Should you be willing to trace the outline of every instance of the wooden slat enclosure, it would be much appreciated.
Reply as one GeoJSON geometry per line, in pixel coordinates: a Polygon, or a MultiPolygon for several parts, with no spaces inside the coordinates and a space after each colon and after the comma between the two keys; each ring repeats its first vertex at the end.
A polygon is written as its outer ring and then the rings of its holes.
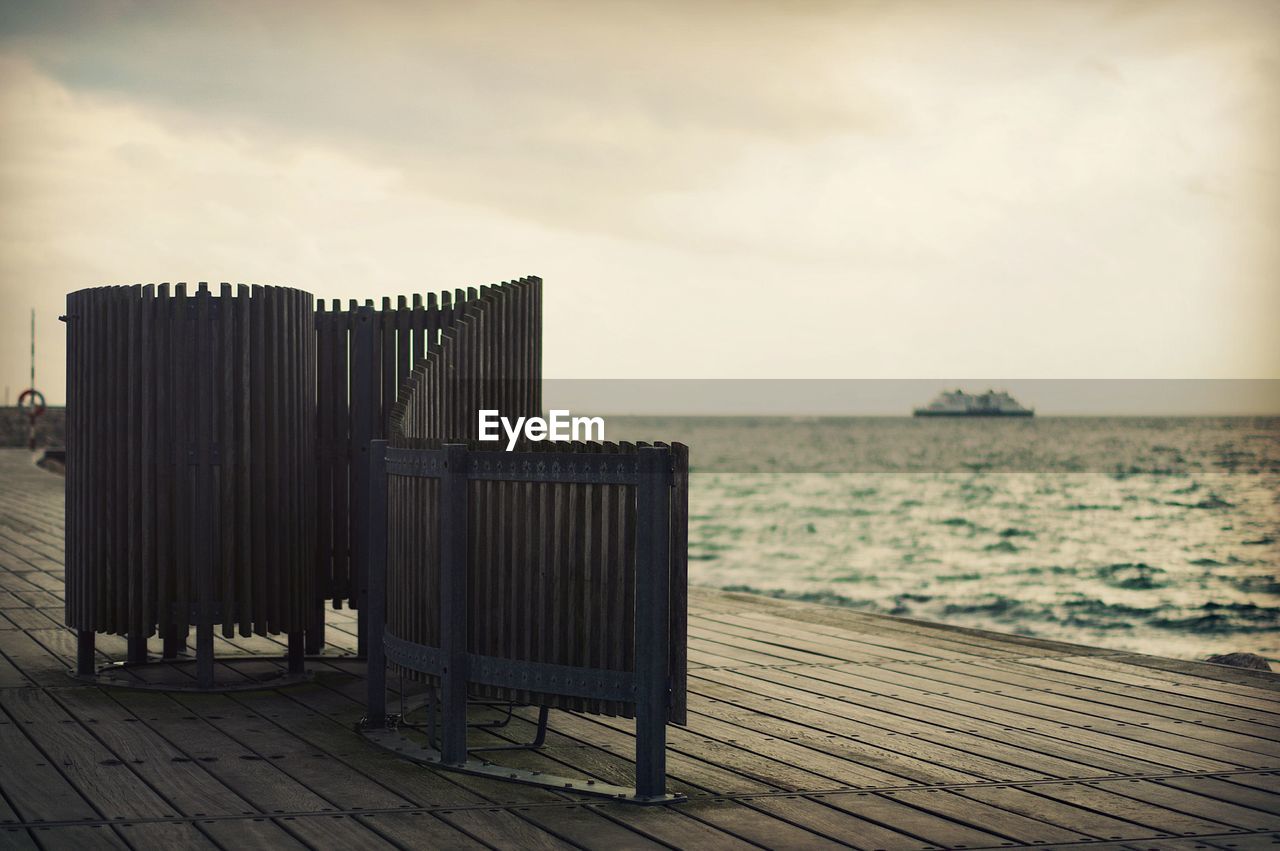
{"type": "Polygon", "coordinates": [[[221,624],[223,636],[301,632],[305,627],[313,579],[315,540],[315,352],[311,295],[282,287],[222,287],[217,297],[203,284],[193,293],[166,285],[91,288],[68,295],[67,625],[81,631],[130,635],[130,659],[146,658],[142,640],[157,633],[179,642],[193,624],[221,624]]]}
{"type": "MultiPolygon", "coordinates": [[[[467,482],[468,654],[602,671],[635,672],[637,488],[627,484],[487,480],[467,482]]],[[[479,440],[477,410],[492,409],[509,418],[541,412],[540,280],[528,279],[480,291],[478,299],[464,300],[454,323],[415,368],[392,414],[389,441],[394,448],[428,450],[459,442],[473,450],[493,452],[500,445],[479,440]]],[[[387,573],[389,634],[417,645],[440,648],[440,541],[435,539],[440,485],[436,479],[389,475],[387,573]]],[[[672,448],[674,486],[670,512],[668,633],[669,721],[685,723],[688,449],[676,443],[672,448]]],[[[501,686],[472,684],[472,695],[623,717],[635,717],[633,702],[525,691],[501,686]]],[[[519,451],[598,453],[602,460],[635,455],[643,444],[522,442],[519,451]]],[[[434,683],[434,676],[394,666],[402,674],[434,683]]]]}

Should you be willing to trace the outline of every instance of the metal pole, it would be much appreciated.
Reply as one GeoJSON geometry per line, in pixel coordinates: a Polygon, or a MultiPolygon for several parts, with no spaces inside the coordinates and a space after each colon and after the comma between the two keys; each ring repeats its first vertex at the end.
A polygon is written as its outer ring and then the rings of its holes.
{"type": "Polygon", "coordinates": [[[93,630],[77,630],[77,674],[84,676],[91,676],[96,675],[95,636],[93,630]]]}
{"type": "Polygon", "coordinates": [[[467,702],[467,604],[468,598],[467,529],[467,447],[460,444],[447,444],[446,449],[446,471],[440,483],[439,539],[441,543],[439,612],[441,628],[441,645],[446,657],[442,677],[442,711],[443,721],[441,753],[444,763],[461,764],[466,762],[467,702]]]}
{"type": "Polygon", "coordinates": [[[299,675],[305,673],[305,634],[302,630],[287,633],[287,666],[289,675],[299,675]]]}
{"type": "MultiPolygon", "coordinates": [[[[34,307],[31,312],[31,341],[30,382],[29,387],[36,390],[35,379],[35,319],[36,313],[34,307]]],[[[36,442],[36,433],[35,426],[36,418],[34,414],[35,408],[35,401],[33,397],[32,404],[32,414],[29,418],[29,438],[28,442],[30,451],[34,451],[36,442]]]]}
{"type": "Polygon", "coordinates": [[[636,706],[636,789],[638,799],[657,798],[665,795],[665,735],[669,697],[667,678],[669,637],[667,620],[669,613],[669,493],[671,458],[669,448],[643,447],[638,450],[639,484],[637,489],[636,570],[635,672],[637,689],[636,706]]]}
{"type": "Polygon", "coordinates": [[[386,466],[386,440],[371,441],[369,465],[370,472],[367,569],[368,577],[368,592],[366,621],[368,634],[366,679],[368,688],[366,722],[366,728],[383,728],[386,720],[386,671],[383,638],[385,633],[388,506],[386,466]]]}

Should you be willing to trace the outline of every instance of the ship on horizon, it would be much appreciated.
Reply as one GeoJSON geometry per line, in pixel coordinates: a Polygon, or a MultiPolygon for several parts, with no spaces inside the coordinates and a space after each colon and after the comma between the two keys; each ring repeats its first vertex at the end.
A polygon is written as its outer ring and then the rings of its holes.
{"type": "Polygon", "coordinates": [[[1007,392],[990,390],[980,394],[970,394],[958,389],[954,391],[944,391],[925,407],[915,409],[913,413],[917,417],[1034,417],[1034,409],[1025,407],[1010,396],[1007,392]]]}

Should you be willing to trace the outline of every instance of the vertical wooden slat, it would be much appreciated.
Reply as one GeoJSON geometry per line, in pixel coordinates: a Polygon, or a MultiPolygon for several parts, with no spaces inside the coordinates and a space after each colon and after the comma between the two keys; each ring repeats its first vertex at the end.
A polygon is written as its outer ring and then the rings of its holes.
{"type": "Polygon", "coordinates": [[[66,512],[63,530],[66,538],[64,589],[64,618],[68,626],[74,629],[82,629],[83,619],[77,608],[82,599],[79,585],[83,572],[80,556],[80,523],[82,476],[78,455],[83,440],[79,418],[81,404],[78,395],[81,391],[79,384],[83,375],[78,349],[82,341],[81,325],[77,321],[79,293],[68,293],[66,310],[67,334],[66,401],[67,430],[66,435],[66,512]]]}
{"type": "Polygon", "coordinates": [[[331,434],[334,444],[333,485],[334,508],[333,513],[333,571],[335,586],[334,603],[353,598],[354,592],[349,565],[349,539],[350,529],[349,506],[350,465],[349,426],[349,346],[350,312],[342,310],[340,301],[334,299],[332,306],[334,319],[333,362],[334,405],[331,410],[333,416],[331,434]]]}
{"type": "MultiPolygon", "coordinates": [[[[275,400],[273,404],[266,405],[266,452],[265,459],[267,468],[265,497],[268,505],[273,506],[271,519],[273,527],[289,521],[282,488],[284,475],[283,464],[287,462],[282,451],[282,421],[284,413],[280,404],[282,389],[282,350],[283,346],[281,293],[275,288],[267,287],[264,291],[266,314],[265,325],[270,331],[266,337],[267,347],[264,398],[275,400]]],[[[281,631],[283,613],[281,596],[282,578],[287,569],[287,556],[282,550],[280,538],[274,529],[268,537],[267,562],[267,630],[274,634],[281,631]]]]}
{"type": "Polygon", "coordinates": [[[671,722],[682,725],[687,723],[687,603],[688,577],[687,573],[689,464],[688,447],[680,442],[671,445],[674,466],[671,511],[670,654],[669,674],[672,694],[670,716],[671,722]]]}
{"type": "Polygon", "coordinates": [[[124,441],[124,483],[127,495],[124,510],[126,522],[121,566],[123,574],[121,588],[127,588],[125,610],[130,661],[146,661],[146,647],[142,624],[142,579],[137,563],[141,543],[140,481],[139,472],[140,414],[140,299],[135,286],[123,289],[124,303],[124,320],[127,336],[123,343],[125,416],[121,422],[124,441]]]}
{"type": "MultiPolygon", "coordinates": [[[[316,539],[317,517],[314,509],[318,488],[318,475],[316,462],[316,396],[317,392],[316,357],[316,336],[314,324],[314,299],[310,294],[302,293],[300,303],[301,316],[299,326],[303,338],[301,355],[303,359],[302,386],[302,421],[299,426],[304,439],[304,448],[301,456],[304,469],[303,494],[300,507],[304,514],[304,552],[300,567],[304,608],[301,619],[304,630],[314,628],[312,620],[314,608],[311,602],[321,598],[316,589],[314,567],[316,555],[316,539]]],[[[318,613],[321,621],[325,617],[322,607],[318,613]]],[[[320,647],[307,651],[318,653],[320,647]]],[[[308,633],[308,644],[312,636],[308,633]]]]}
{"type": "Polygon", "coordinates": [[[425,355],[425,338],[426,314],[422,294],[414,293],[411,300],[412,312],[410,324],[413,333],[411,348],[410,367],[411,371],[425,355]]]}
{"type": "Polygon", "coordinates": [[[200,283],[196,295],[195,343],[196,351],[194,375],[196,476],[192,538],[192,559],[195,570],[197,613],[197,685],[203,688],[211,688],[213,684],[213,627],[215,622],[214,571],[215,567],[214,510],[215,485],[212,466],[213,438],[213,399],[215,365],[212,341],[214,329],[211,313],[211,296],[205,283],[200,283]]]}
{"type": "Polygon", "coordinates": [[[173,616],[172,576],[175,557],[172,540],[174,520],[174,489],[175,481],[173,455],[174,423],[172,419],[172,388],[175,360],[173,353],[173,300],[170,296],[168,283],[162,283],[158,289],[155,307],[156,333],[155,365],[157,370],[155,397],[157,427],[155,431],[156,495],[155,515],[156,529],[156,588],[157,624],[164,641],[164,655],[169,656],[176,652],[176,629],[173,616]]]}
{"type": "Polygon", "coordinates": [[[392,308],[390,297],[383,297],[378,318],[378,336],[382,405],[382,420],[380,426],[385,434],[389,434],[390,416],[398,398],[399,388],[402,381],[396,374],[396,350],[395,341],[396,329],[395,325],[396,313],[392,308]]]}
{"type": "Polygon", "coordinates": [[[298,530],[297,483],[300,471],[296,467],[293,445],[299,432],[296,389],[299,379],[296,368],[296,355],[299,342],[296,326],[295,291],[278,289],[277,333],[279,356],[277,363],[277,405],[279,413],[276,448],[279,458],[278,470],[279,484],[280,525],[286,534],[280,537],[280,568],[277,589],[279,599],[278,630],[288,633],[297,631],[297,602],[289,591],[297,586],[297,561],[300,555],[298,548],[290,545],[298,530]]]}
{"type": "Polygon", "coordinates": [[[156,355],[154,350],[155,306],[154,286],[149,285],[141,288],[140,325],[141,384],[139,405],[140,421],[139,450],[140,462],[141,560],[142,611],[140,617],[146,635],[151,635],[157,621],[156,613],[155,540],[156,519],[155,515],[156,465],[154,438],[156,411],[155,399],[156,355]]]}
{"type": "Polygon", "coordinates": [[[218,483],[218,529],[220,542],[218,548],[218,592],[222,606],[221,626],[224,638],[234,636],[239,604],[236,571],[236,554],[237,515],[235,501],[236,444],[234,438],[236,381],[234,335],[234,314],[231,285],[225,282],[220,285],[219,298],[216,303],[218,403],[214,413],[219,465],[215,471],[218,483]]]}
{"type": "MultiPolygon", "coordinates": [[[[271,505],[267,489],[269,447],[266,427],[267,405],[254,403],[249,408],[250,429],[252,496],[254,509],[252,513],[252,543],[251,550],[253,631],[259,635],[265,635],[268,628],[268,577],[267,526],[269,519],[267,507],[271,505]]],[[[250,400],[266,400],[266,305],[264,289],[261,285],[252,285],[250,293],[248,338],[249,342],[250,400]]]]}
{"type": "Polygon", "coordinates": [[[256,510],[261,510],[261,492],[255,493],[252,481],[254,469],[260,462],[261,447],[253,444],[253,410],[263,403],[253,396],[254,368],[252,357],[252,296],[249,286],[240,283],[237,287],[234,302],[234,373],[238,390],[235,407],[236,477],[237,536],[236,541],[238,620],[240,635],[247,637],[253,633],[255,604],[254,567],[254,539],[253,516],[256,510]]]}
{"type": "Polygon", "coordinates": [[[194,469],[188,454],[193,440],[193,411],[195,383],[191,378],[195,368],[193,324],[190,301],[185,282],[175,285],[172,331],[174,367],[172,402],[174,485],[174,546],[175,560],[171,574],[177,631],[185,641],[192,621],[191,614],[192,598],[190,576],[192,561],[192,545],[191,522],[194,469]]]}

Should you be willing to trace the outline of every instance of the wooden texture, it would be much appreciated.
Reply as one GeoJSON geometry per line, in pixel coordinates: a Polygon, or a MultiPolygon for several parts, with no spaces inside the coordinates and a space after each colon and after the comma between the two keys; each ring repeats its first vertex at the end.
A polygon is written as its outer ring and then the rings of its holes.
{"type": "MultiPolygon", "coordinates": [[[[629,485],[474,481],[468,491],[468,652],[492,657],[622,672],[636,671],[636,488],[629,485]]],[[[404,376],[411,361],[401,341],[396,347],[400,392],[390,419],[389,441],[400,448],[437,448],[447,443],[465,443],[476,449],[494,449],[500,445],[479,441],[477,411],[490,408],[509,418],[541,414],[541,280],[529,278],[440,299],[453,312],[438,344],[404,376]]],[[[388,589],[409,589],[410,605],[388,608],[388,631],[395,637],[438,648],[438,595],[422,591],[439,587],[438,562],[421,500],[407,511],[397,510],[400,486],[392,475],[388,589]]],[[[675,480],[667,511],[672,536],[667,543],[669,584],[666,671],[672,695],[669,718],[678,724],[685,721],[688,450],[679,444],[673,448],[675,480]]],[[[534,693],[504,687],[473,685],[473,695],[633,718],[635,708],[630,702],[534,693]]],[[[635,455],[641,444],[569,443],[575,451],[635,455]]],[[[402,299],[394,321],[384,315],[383,330],[396,326],[398,335],[411,316],[402,299]]],[[[564,449],[566,444],[520,443],[528,452],[564,449]]],[[[434,677],[396,667],[402,674],[434,685],[434,677]]]]}
{"type": "Polygon", "coordinates": [[[79,291],[68,296],[69,406],[67,485],[67,556],[66,623],[77,629],[130,636],[133,652],[145,655],[145,638],[155,634],[184,636],[191,623],[201,623],[204,635],[220,622],[224,638],[304,630],[316,547],[314,323],[310,296],[295,289],[222,285],[217,298],[204,283],[193,294],[182,285],[111,287],[79,291]]]}
{"type": "MultiPolygon", "coordinates": [[[[0,846],[20,848],[515,848],[954,848],[1241,849],[1274,847],[1280,824],[1280,676],[963,629],[704,589],[689,589],[689,726],[670,730],[669,785],[690,795],[686,803],[647,809],[422,768],[373,747],[351,729],[363,712],[363,665],[334,654],[319,662],[313,684],[230,695],[164,695],[76,685],[66,677],[76,645],[62,621],[65,596],[63,481],[35,467],[22,450],[0,450],[0,846]]],[[[622,783],[632,774],[632,723],[618,718],[556,711],[544,750],[491,755],[502,764],[622,783]]],[[[506,729],[469,731],[471,746],[526,740],[535,715],[522,709],[506,729]]],[[[219,650],[279,657],[283,644],[270,636],[219,635],[219,650]]],[[[326,623],[331,653],[351,652],[356,640],[353,613],[332,609],[326,623]]],[[[147,675],[157,680],[190,675],[158,666],[147,675]]],[[[426,494],[403,501],[408,510],[430,510],[426,494]]],[[[496,718],[494,710],[472,709],[472,721],[496,718]]],[[[550,516],[566,496],[542,502],[550,516]]],[[[110,653],[124,642],[102,637],[110,653]]]]}

